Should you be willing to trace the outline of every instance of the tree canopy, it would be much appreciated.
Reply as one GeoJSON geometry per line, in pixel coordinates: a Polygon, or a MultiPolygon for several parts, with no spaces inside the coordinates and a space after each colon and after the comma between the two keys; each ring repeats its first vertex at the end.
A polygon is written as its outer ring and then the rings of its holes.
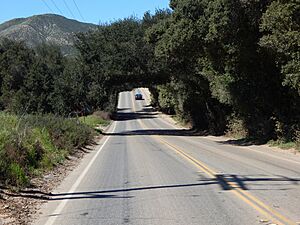
{"type": "Polygon", "coordinates": [[[55,46],[43,45],[33,51],[21,43],[4,40],[0,46],[0,62],[1,108],[17,112],[32,112],[55,113],[67,116],[73,111],[98,109],[112,111],[116,109],[118,92],[141,86],[149,87],[152,94],[152,104],[165,112],[175,114],[195,127],[213,133],[221,134],[230,129],[243,129],[248,136],[263,138],[277,138],[292,140],[300,129],[300,47],[300,5],[298,0],[269,0],[263,1],[237,0],[170,0],[170,10],[159,10],[153,15],[147,11],[142,19],[130,17],[107,24],[100,24],[97,30],[76,35],[77,57],[65,58],[55,46]]]}

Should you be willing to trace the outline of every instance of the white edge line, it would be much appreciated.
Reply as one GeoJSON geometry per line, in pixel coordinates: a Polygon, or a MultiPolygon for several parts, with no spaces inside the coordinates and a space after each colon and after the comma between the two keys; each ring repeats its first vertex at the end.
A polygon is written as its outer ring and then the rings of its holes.
{"type": "MultiPolygon", "coordinates": [[[[75,191],[80,184],[83,179],[94,162],[107,143],[111,136],[108,136],[107,138],[98,150],[97,152],[85,169],[81,174],[77,180],[72,186],[68,193],[71,193],[75,191]]],[[[61,213],[67,203],[69,199],[64,199],[66,200],[62,200],[53,213],[52,213],[54,216],[49,217],[45,224],[46,225],[53,225],[57,218],[56,214],[57,215],[61,213]]],[[[114,129],[113,127],[112,133],[114,133],[116,126],[116,121],[114,124],[114,129]]]]}

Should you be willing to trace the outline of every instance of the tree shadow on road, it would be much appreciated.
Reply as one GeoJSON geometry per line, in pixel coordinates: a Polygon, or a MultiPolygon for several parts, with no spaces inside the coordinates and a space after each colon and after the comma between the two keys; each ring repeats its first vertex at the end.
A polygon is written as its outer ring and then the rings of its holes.
{"type": "Polygon", "coordinates": [[[130,120],[145,119],[152,119],[157,117],[155,116],[159,114],[158,113],[142,112],[136,113],[138,112],[118,112],[118,113],[113,115],[112,118],[113,120],[118,121],[126,121],[130,120]]]}
{"type": "Polygon", "coordinates": [[[103,133],[103,135],[114,136],[132,136],[147,135],[154,136],[152,135],[165,136],[204,136],[204,134],[193,129],[140,129],[138,130],[134,130],[121,132],[111,133],[103,133]]]}
{"type": "Polygon", "coordinates": [[[222,191],[227,191],[236,189],[243,190],[250,190],[271,191],[269,190],[285,191],[296,188],[300,183],[300,178],[293,178],[281,176],[275,176],[273,177],[261,175],[250,175],[224,174],[218,174],[211,178],[204,178],[203,176],[195,183],[171,184],[165,185],[161,185],[138,187],[125,188],[104,190],[90,191],[75,192],[57,193],[58,194],[50,193],[46,193],[41,191],[35,190],[23,190],[18,193],[14,193],[6,194],[12,197],[21,197],[45,200],[52,201],[69,200],[84,199],[89,199],[126,198],[133,198],[133,195],[124,195],[121,193],[128,193],[132,194],[138,191],[150,191],[168,189],[173,189],[194,188],[212,185],[218,185],[222,191]],[[116,193],[120,193],[120,195],[116,195],[116,193]]]}
{"type": "Polygon", "coordinates": [[[247,138],[243,138],[241,139],[232,139],[224,141],[218,141],[216,142],[222,144],[227,145],[244,146],[261,145],[267,144],[268,140],[262,139],[253,139],[247,138]]]}

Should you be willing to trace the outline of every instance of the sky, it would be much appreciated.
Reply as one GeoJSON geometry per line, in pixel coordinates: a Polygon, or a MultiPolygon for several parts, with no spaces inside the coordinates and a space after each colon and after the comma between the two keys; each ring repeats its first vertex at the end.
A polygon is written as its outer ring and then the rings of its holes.
{"type": "Polygon", "coordinates": [[[148,11],[155,12],[155,9],[167,8],[170,0],[1,0],[0,9],[0,23],[16,18],[27,17],[34,15],[49,13],[53,13],[65,16],[65,17],[75,19],[84,22],[92,23],[96,24],[108,22],[134,15],[139,18],[142,18],[144,12],[148,11]],[[77,10],[76,4],[78,6],[77,10]]]}

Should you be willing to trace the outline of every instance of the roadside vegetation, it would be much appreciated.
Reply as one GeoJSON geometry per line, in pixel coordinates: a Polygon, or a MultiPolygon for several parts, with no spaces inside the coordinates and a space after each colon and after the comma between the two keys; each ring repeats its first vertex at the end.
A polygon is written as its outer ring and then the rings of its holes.
{"type": "Polygon", "coordinates": [[[110,122],[109,120],[110,118],[110,114],[106,112],[101,111],[97,111],[92,114],[87,116],[85,116],[79,117],[79,121],[83,124],[87,125],[89,127],[94,129],[98,131],[99,129],[99,127],[104,127],[108,126],[110,122]]]}
{"type": "MultiPolygon", "coordinates": [[[[63,163],[66,157],[73,154],[77,149],[92,143],[95,133],[93,129],[75,119],[68,119],[52,115],[26,115],[20,116],[4,113],[0,113],[0,183],[7,185],[12,185],[21,187],[29,184],[31,178],[39,175],[46,171],[50,170],[57,165],[63,163]]],[[[96,121],[100,123],[101,121],[96,121]]]]}

